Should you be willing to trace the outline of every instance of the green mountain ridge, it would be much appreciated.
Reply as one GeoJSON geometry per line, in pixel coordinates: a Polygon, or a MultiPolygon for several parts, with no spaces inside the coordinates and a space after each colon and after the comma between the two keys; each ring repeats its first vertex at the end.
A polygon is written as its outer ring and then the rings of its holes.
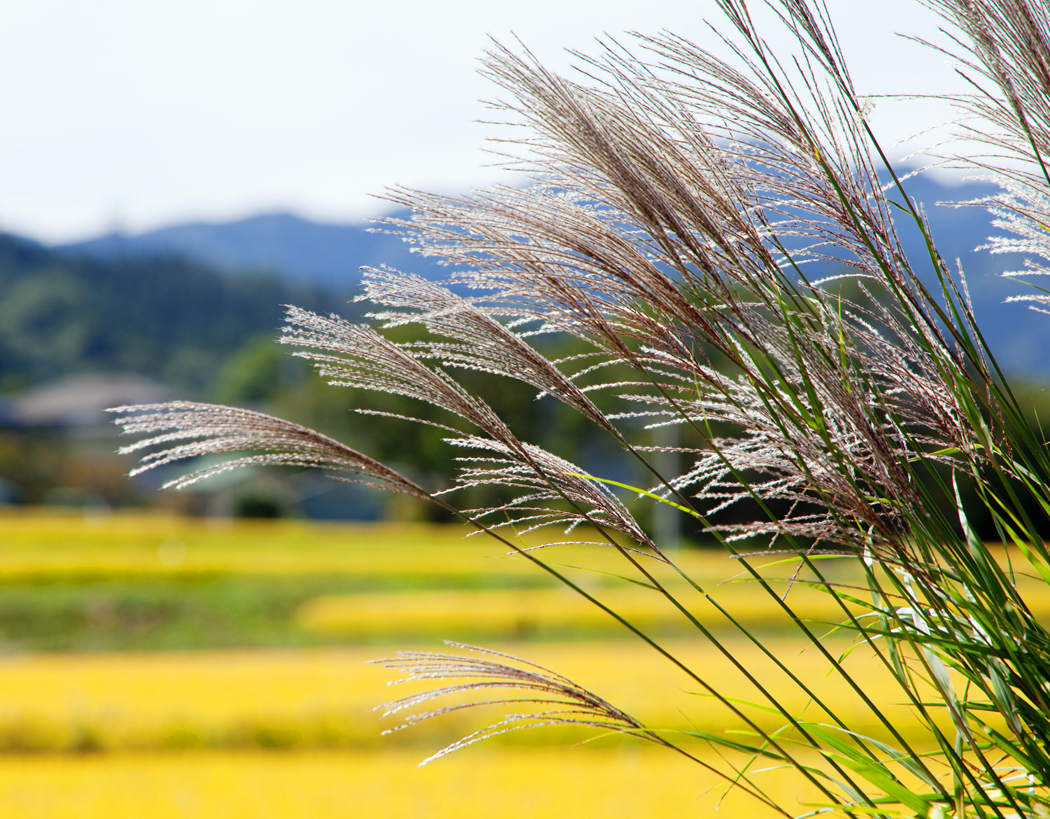
{"type": "MultiPolygon", "coordinates": [[[[288,283],[310,284],[338,291],[355,288],[361,280],[360,267],[386,265],[435,279],[444,278],[448,273],[432,260],[414,252],[401,236],[385,232],[380,225],[372,223],[326,223],[306,219],[291,213],[276,212],[260,214],[228,222],[197,221],[169,226],[137,234],[114,233],[54,247],[59,252],[108,260],[174,255],[194,260],[234,276],[254,271],[272,272],[288,283]]],[[[405,217],[409,214],[397,212],[389,216],[405,217]]]]}
{"type": "Polygon", "coordinates": [[[285,304],[293,303],[313,310],[346,312],[347,300],[317,286],[288,284],[269,274],[226,275],[202,263],[172,255],[102,259],[57,252],[30,240],[0,233],[0,391],[8,393],[64,375],[88,372],[138,372],[195,396],[210,386],[219,368],[251,338],[262,335],[277,336],[285,304]]]}

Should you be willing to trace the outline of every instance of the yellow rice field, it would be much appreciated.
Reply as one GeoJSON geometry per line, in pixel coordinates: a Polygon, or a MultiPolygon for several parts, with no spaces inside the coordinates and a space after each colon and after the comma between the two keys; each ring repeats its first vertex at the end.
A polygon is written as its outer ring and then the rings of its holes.
{"type": "MultiPolygon", "coordinates": [[[[623,629],[608,614],[566,588],[543,589],[451,590],[322,596],[311,600],[299,609],[296,619],[301,626],[320,633],[352,635],[446,635],[464,631],[478,631],[514,635],[531,635],[578,629],[623,629]]],[[[653,590],[635,585],[595,592],[600,601],[639,628],[649,631],[687,631],[692,627],[682,613],[653,590]]],[[[735,619],[752,627],[786,623],[785,615],[772,598],[758,594],[748,585],[739,584],[717,590],[717,600],[735,619]]],[[[806,619],[838,622],[844,615],[829,596],[807,589],[796,589],[791,601],[795,613],[806,619]]],[[[678,584],[674,589],[691,614],[714,630],[726,627],[729,623],[708,599],[678,584]]]]}
{"type": "MultiPolygon", "coordinates": [[[[351,574],[375,577],[536,577],[536,568],[520,558],[508,556],[508,548],[485,536],[468,537],[471,529],[460,525],[319,523],[300,521],[258,521],[178,517],[164,514],[62,515],[39,510],[0,509],[0,581],[76,576],[172,576],[215,573],[266,574],[351,574]]],[[[542,552],[558,565],[584,565],[597,571],[623,572],[623,561],[607,547],[561,546],[542,552]]],[[[724,576],[733,569],[724,554],[693,551],[682,554],[682,567],[699,579],[724,576]]],[[[536,546],[541,542],[536,536],[519,541],[521,546],[536,546]]]]}
{"type": "MultiPolygon", "coordinates": [[[[224,574],[257,575],[346,575],[367,578],[422,578],[432,581],[469,579],[472,583],[553,583],[539,569],[486,536],[470,536],[465,526],[412,524],[325,524],[301,521],[256,521],[186,518],[163,514],[63,515],[40,510],[0,509],[0,583],[70,578],[167,577],[224,574]]],[[[404,633],[406,629],[434,633],[456,628],[464,605],[479,611],[503,632],[520,625],[520,612],[540,626],[572,617],[584,622],[604,622],[603,615],[558,587],[529,600],[527,591],[504,597],[502,592],[410,596],[368,595],[319,599],[298,613],[301,624],[321,632],[345,633],[368,629],[383,633],[404,633]]],[[[742,568],[721,551],[684,550],[673,555],[677,565],[744,623],[769,622],[781,615],[774,601],[743,578],[742,568]]],[[[549,547],[534,553],[591,589],[616,585],[615,575],[631,573],[621,556],[605,545],[549,547]]],[[[616,591],[611,603],[650,626],[680,624],[680,616],[661,609],[651,592],[630,588],[616,591]]],[[[711,616],[711,605],[687,589],[684,579],[651,559],[640,559],[701,618],[711,616]]],[[[792,604],[804,618],[839,621],[841,614],[823,595],[794,586],[792,604]]],[[[1037,581],[1028,602],[1037,615],[1050,619],[1050,598],[1037,581]]],[[[833,580],[859,582],[852,574],[843,577],[835,560],[823,564],[833,580]]],[[[768,562],[762,573],[771,578],[787,576],[792,568],[768,562]]],[[[535,535],[519,543],[533,548],[541,541],[535,535]]]]}
{"type": "MultiPolygon", "coordinates": [[[[383,739],[380,731],[395,724],[372,710],[386,701],[420,690],[419,686],[387,686],[394,673],[368,662],[390,654],[374,647],[318,650],[31,656],[6,659],[0,667],[0,751],[46,751],[166,749],[215,746],[384,748],[407,743],[419,748],[420,756],[495,719],[496,713],[472,709],[439,719],[383,739]]],[[[499,648],[569,677],[652,726],[713,731],[743,728],[740,718],[702,691],[698,683],[638,642],[503,645],[499,648]]],[[[813,649],[802,651],[797,641],[772,640],[771,648],[835,710],[860,730],[880,737],[885,733],[856,696],[836,679],[824,680],[826,665],[813,649]]],[[[711,684],[739,699],[769,705],[724,656],[702,641],[675,641],[666,646],[711,684]]],[[[818,721],[827,719],[754,646],[737,641],[728,645],[732,652],[794,714],[818,721]]],[[[896,695],[886,673],[859,653],[849,661],[870,696],[884,705],[896,695]]],[[[550,728],[510,734],[504,741],[550,743],[567,739],[550,728]]],[[[891,704],[887,710],[917,742],[925,739],[915,723],[891,704]]],[[[784,722],[778,715],[758,711],[751,714],[763,727],[776,728],[784,722]]]]}
{"type": "MultiPolygon", "coordinates": [[[[589,735],[564,729],[518,732],[417,769],[417,762],[499,715],[468,709],[387,737],[375,705],[422,689],[387,685],[394,674],[367,661],[391,655],[396,648],[361,646],[319,649],[95,654],[8,655],[0,658],[0,817],[358,817],[618,817],[712,815],[721,795],[716,777],[668,752],[643,748],[635,741],[574,746],[589,735]]],[[[742,720],[676,667],[637,641],[513,642],[504,636],[597,626],[607,617],[552,586],[523,588],[536,579],[536,569],[485,538],[465,538],[462,527],[209,521],[145,515],[86,518],[0,511],[0,593],[4,585],[225,574],[267,576],[336,574],[380,581],[416,578],[407,588],[313,598],[292,615],[302,626],[323,633],[373,637],[412,635],[406,646],[445,651],[438,638],[487,622],[497,648],[562,673],[652,726],[712,732],[740,730],[742,720]],[[432,581],[462,588],[416,588],[432,581]]],[[[791,714],[816,721],[828,720],[758,648],[740,636],[727,637],[726,650],[754,674],[750,682],[710,642],[667,630],[681,619],[652,591],[610,577],[623,570],[622,559],[605,547],[555,547],[542,553],[631,619],[661,636],[667,649],[721,691],[769,707],[754,684],[764,685],[791,714]]],[[[827,664],[815,648],[767,629],[762,641],[854,729],[885,740],[885,730],[848,686],[826,674],[827,664]]],[[[682,566],[748,626],[768,627],[777,609],[753,584],[719,584],[739,571],[723,554],[682,552],[682,566]]],[[[902,705],[886,671],[860,649],[846,660],[852,673],[913,744],[923,746],[928,738],[902,705]]],[[[725,622],[707,601],[665,570],[661,575],[707,626],[725,622]]],[[[823,595],[796,587],[792,604],[817,621],[839,619],[823,595]]],[[[788,772],[767,773],[769,791],[793,806],[811,798],[788,772]]],[[[763,817],[756,803],[738,793],[723,803],[720,815],[763,817]]],[[[672,734],[703,758],[717,764],[718,757],[699,741],[672,734]]],[[[782,725],[781,717],[762,709],[750,713],[764,729],[782,725]]],[[[844,640],[830,643],[836,655],[849,647],[844,640]]]]}
{"type": "MultiPolygon", "coordinates": [[[[19,757],[0,760],[0,814],[7,819],[186,819],[197,817],[224,819],[450,819],[570,817],[574,819],[635,819],[639,817],[720,816],[759,819],[774,815],[745,794],[733,793],[724,799],[719,779],[692,764],[661,752],[581,748],[551,749],[473,748],[418,769],[412,751],[362,752],[251,753],[121,754],[87,757],[19,757]]],[[[798,814],[812,795],[800,789],[789,773],[774,771],[763,775],[763,784],[798,814]]]]}
{"type": "Polygon", "coordinates": [[[464,539],[467,530],[453,526],[320,524],[295,521],[265,522],[186,518],[165,515],[131,514],[91,517],[53,515],[5,510],[0,516],[4,547],[0,552],[0,578],[7,580],[71,576],[164,576],[218,573],[265,574],[347,573],[379,576],[508,573],[517,569],[506,561],[485,558],[502,553],[479,539],[464,539]]]}

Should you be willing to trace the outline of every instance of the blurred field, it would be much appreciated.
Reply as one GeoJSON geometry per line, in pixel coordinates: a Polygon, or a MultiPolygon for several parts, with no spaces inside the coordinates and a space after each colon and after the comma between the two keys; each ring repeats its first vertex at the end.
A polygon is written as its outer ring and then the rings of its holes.
{"type": "Polygon", "coordinates": [[[189,576],[224,574],[276,575],[297,574],[348,574],[378,578],[445,578],[505,576],[528,568],[497,558],[506,552],[478,538],[466,539],[466,528],[454,526],[343,524],[330,525],[292,521],[256,521],[176,517],[157,514],[127,514],[90,517],[53,515],[34,511],[0,511],[0,528],[4,535],[4,547],[0,555],[0,578],[16,581],[58,578],[189,576]]]}
{"type": "MultiPolygon", "coordinates": [[[[0,512],[0,648],[9,651],[104,651],[303,647],[444,638],[471,640],[621,638],[625,631],[614,620],[568,593],[542,571],[489,538],[467,537],[464,527],[412,525],[325,525],[291,521],[268,522],[218,521],[147,515],[122,515],[88,518],[29,512],[0,512]]],[[[617,577],[630,567],[608,546],[560,546],[533,552],[640,623],[668,636],[691,634],[687,620],[652,591],[617,577]]],[[[741,569],[723,553],[692,550],[676,555],[683,569],[750,627],[777,628],[788,624],[775,602],[748,583],[719,584],[741,569]]],[[[724,628],[728,622],[678,575],[650,557],[639,558],[711,628],[724,628]]],[[[814,619],[836,620],[841,616],[823,595],[795,586],[792,604],[814,619]]]]}
{"type": "MultiPolygon", "coordinates": [[[[463,711],[384,738],[379,731],[392,723],[372,710],[377,704],[414,689],[385,686],[392,673],[364,661],[377,658],[375,648],[316,651],[68,655],[9,659],[0,670],[0,743],[9,755],[0,757],[0,817],[358,817],[619,817],[709,815],[723,793],[718,778],[670,753],[629,740],[578,746],[588,733],[546,729],[518,732],[417,768],[418,763],[441,746],[496,718],[496,712],[463,711]]],[[[654,725],[713,731],[741,728],[740,723],[681,674],[636,643],[532,644],[503,647],[564,673],[654,725]]],[[[838,709],[845,711],[870,733],[881,735],[877,725],[857,718],[859,702],[831,680],[821,685],[822,663],[783,640],[773,646],[838,709]]],[[[709,680],[745,699],[754,691],[709,648],[693,641],[669,646],[709,680]]],[[[792,804],[801,796],[794,778],[775,771],[761,776],[763,785],[792,804]]],[[[782,678],[752,650],[738,643],[730,647],[774,689],[782,678]]],[[[766,816],[746,795],[734,794],[721,808],[728,815],[766,816]]],[[[783,705],[814,720],[823,715],[798,696],[789,696],[783,705]]],[[[883,701],[889,693],[869,667],[867,691],[883,701]]],[[[674,737],[703,758],[719,761],[703,744],[674,737]]],[[[771,728],[781,723],[775,716],[759,712],[758,721],[771,728]]]]}
{"type": "MultiPolygon", "coordinates": [[[[381,731],[397,724],[373,710],[380,704],[421,689],[417,686],[386,686],[395,676],[384,668],[366,663],[393,654],[373,648],[283,652],[211,652],[148,654],[34,656],[8,659],[0,668],[0,752],[62,752],[156,750],[210,747],[251,748],[374,748],[413,745],[421,756],[492,721],[502,712],[476,709],[461,711],[381,739],[381,731]]],[[[500,649],[562,673],[650,725],[685,730],[696,727],[709,731],[745,728],[738,717],[701,691],[695,682],[640,643],[500,644],[500,649]]],[[[815,651],[800,651],[796,642],[781,639],[770,646],[838,712],[849,716],[858,729],[881,737],[884,732],[853,693],[833,679],[824,681],[825,664],[815,651]]],[[[678,641],[667,645],[704,678],[738,698],[769,705],[726,658],[701,641],[678,641]]],[[[827,716],[786,684],[786,678],[755,647],[738,640],[727,646],[792,712],[820,722],[827,716]]],[[[884,672],[860,654],[850,661],[869,694],[884,704],[894,693],[884,672]]],[[[590,732],[547,729],[509,734],[496,742],[542,744],[571,742],[590,737],[590,732]]],[[[781,726],[781,716],[760,711],[752,715],[765,728],[781,726]]],[[[903,711],[899,721],[906,734],[910,723],[903,711]]]]}
{"type": "MultiPolygon", "coordinates": [[[[408,647],[445,651],[441,638],[481,643],[559,671],[650,725],[683,731],[740,730],[743,722],[680,671],[636,640],[624,640],[623,627],[557,587],[528,563],[458,527],[313,525],[301,522],[219,522],[139,515],[89,519],[3,511],[0,524],[0,754],[0,817],[230,816],[580,816],[706,815],[718,803],[711,775],[669,753],[641,748],[637,741],[605,739],[574,749],[589,734],[565,728],[515,732],[417,771],[414,765],[448,743],[499,718],[500,713],[469,708],[385,738],[376,705],[421,689],[386,685],[395,675],[369,662],[408,647]]],[[[654,560],[646,563],[723,642],[724,653],[694,633],[654,591],[618,578],[624,561],[608,547],[552,547],[539,553],[659,639],[703,678],[739,699],[769,705],[754,686],[761,683],[793,714],[824,722],[829,717],[786,682],[788,678],[700,594],[654,560]],[[755,675],[749,682],[725,656],[740,659],[755,675]]],[[[678,556],[683,567],[818,693],[827,707],[870,736],[888,738],[856,693],[831,676],[818,652],[792,633],[777,606],[752,583],[731,583],[740,567],[720,553],[686,552],[678,556]]],[[[885,671],[861,648],[846,661],[864,687],[917,745],[928,739],[901,705],[885,671]]],[[[841,617],[819,593],[795,585],[791,601],[821,632],[841,617]]],[[[793,781],[772,773],[770,789],[793,798],[793,781]]],[[[700,741],[672,734],[706,760],[719,761],[700,741]]],[[[783,724],[778,714],[758,709],[753,718],[766,729],[783,724]]],[[[856,582],[837,560],[825,566],[838,583],[856,582]]],[[[766,573],[783,589],[784,567],[769,566],[766,573]]],[[[744,811],[762,816],[748,800],[721,808],[744,811]]],[[[845,652],[849,642],[837,637],[830,650],[845,652]]]]}
{"type": "MultiPolygon", "coordinates": [[[[0,508],[0,531],[3,535],[3,548],[0,552],[0,579],[15,581],[60,578],[179,576],[227,574],[272,575],[339,574],[381,579],[385,578],[442,580],[535,579],[536,569],[520,558],[509,556],[507,548],[485,536],[467,537],[471,529],[463,525],[383,524],[331,524],[297,521],[261,521],[175,517],[161,514],[125,514],[88,517],[0,508]]],[[[562,565],[586,565],[598,571],[623,571],[623,561],[606,547],[562,546],[549,550],[562,565]]],[[[683,556],[683,567],[699,579],[725,574],[725,555],[694,551],[683,556]]],[[[543,542],[536,535],[520,541],[521,546],[535,546],[543,542]]]]}
{"type": "MultiPolygon", "coordinates": [[[[515,636],[548,637],[573,632],[587,634],[623,630],[608,614],[566,588],[534,589],[466,590],[372,593],[319,597],[304,604],[297,612],[296,620],[304,629],[324,634],[419,635],[423,634],[490,633],[515,636]]],[[[598,595],[602,602],[635,625],[648,631],[683,634],[693,628],[682,614],[654,590],[635,585],[622,588],[603,589],[598,595]]],[[[748,585],[740,584],[716,590],[717,602],[732,613],[738,621],[759,629],[787,625],[777,602],[748,585]]],[[[800,617],[831,622],[843,619],[842,612],[828,596],[800,588],[791,606],[800,617]]],[[[708,599],[678,584],[676,590],[691,613],[712,629],[721,630],[729,624],[708,599]]]]}
{"type": "MultiPolygon", "coordinates": [[[[586,748],[542,749],[474,748],[418,770],[414,753],[398,749],[378,754],[355,752],[312,752],[291,754],[219,753],[116,755],[83,758],[57,757],[7,759],[0,763],[0,814],[7,819],[52,819],[57,816],[84,819],[183,819],[190,817],[221,817],[225,819],[348,819],[362,817],[390,819],[466,819],[470,817],[608,819],[717,815],[758,819],[773,815],[744,794],[733,793],[724,799],[718,780],[698,767],[661,753],[586,748]]],[[[776,770],[763,775],[763,783],[789,806],[799,805],[805,797],[790,776],[776,770]]]]}

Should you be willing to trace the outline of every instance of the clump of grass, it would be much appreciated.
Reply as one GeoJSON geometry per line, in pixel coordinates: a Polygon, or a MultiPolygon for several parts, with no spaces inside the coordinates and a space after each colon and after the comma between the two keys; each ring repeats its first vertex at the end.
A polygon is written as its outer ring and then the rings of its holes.
{"type": "MultiPolygon", "coordinates": [[[[463,466],[457,486],[432,490],[328,438],[259,413],[191,403],[119,408],[127,431],[151,435],[127,450],[156,446],[143,469],[203,453],[251,453],[172,481],[177,486],[243,464],[309,465],[439,504],[567,585],[679,668],[748,727],[743,735],[702,731],[672,740],[550,671],[528,671],[509,657],[480,662],[448,653],[391,661],[411,676],[463,680],[439,693],[469,696],[502,689],[530,701],[525,722],[558,722],[565,707],[575,720],[642,737],[687,754],[681,742],[697,739],[720,750],[724,778],[786,816],[790,812],[762,789],[762,769],[785,766],[820,795],[818,809],[851,815],[1046,816],[1050,805],[1050,637],[1017,589],[1021,573],[1050,582],[1050,554],[1040,536],[1050,509],[1050,462],[979,332],[964,281],[936,251],[925,217],[875,138],[824,9],[799,0],[773,3],[795,40],[795,54],[774,54],[755,28],[744,0],[715,0],[726,18],[731,57],[723,60],[672,34],[637,38],[637,54],[612,41],[583,67],[586,84],[555,75],[526,53],[495,47],[484,70],[510,97],[500,109],[528,135],[504,147],[532,184],[459,198],[397,190],[390,197],[415,215],[388,225],[449,266],[450,281],[440,284],[386,269],[367,273],[365,297],[376,307],[368,326],[290,308],[284,337],[332,383],[408,396],[447,411],[446,433],[463,466]],[[524,440],[453,375],[464,369],[514,378],[567,405],[614,438],[651,478],[638,495],[691,517],[723,544],[825,661],[833,684],[853,690],[891,741],[861,735],[697,582],[685,592],[661,579],[678,567],[606,479],[524,440]],[[725,655],[756,688],[761,701],[744,703],[543,557],[517,544],[520,532],[580,532],[622,557],[625,578],[646,588],[725,655]],[[929,737],[921,746],[911,742],[792,603],[753,564],[756,543],[796,565],[796,582],[824,591],[840,610],[842,629],[887,670],[929,737]],[[805,721],[742,664],[693,608],[705,598],[828,716],[822,724],[805,721]],[[577,336],[590,351],[571,360],[548,361],[530,342],[552,332],[577,336]],[[968,523],[976,510],[988,515],[1011,552],[1004,567],[968,523]],[[828,554],[852,561],[864,580],[843,585],[821,567],[828,554]],[[458,508],[456,490],[488,486],[499,499],[482,508],[458,508]],[[381,332],[410,322],[428,331],[430,340],[398,345],[381,332]],[[908,258],[897,235],[905,226],[926,238],[923,258],[908,258]],[[681,444],[654,446],[637,427],[681,429],[681,444]],[[669,449],[687,457],[684,472],[660,474],[657,455],[669,449]],[[622,397],[622,412],[604,413],[589,396],[600,389],[622,397]],[[784,725],[772,731],[758,715],[777,714],[784,725]]],[[[943,16],[976,94],[956,100],[970,117],[961,135],[985,142],[993,153],[969,162],[992,176],[1004,192],[985,201],[1009,236],[991,247],[1050,260],[1046,231],[1050,208],[1050,11],[1022,0],[929,0],[943,16]]],[[[1024,274],[1046,274],[1045,264],[1032,262],[1024,274]]],[[[1042,291],[1027,301],[1045,311],[1042,291]]]]}

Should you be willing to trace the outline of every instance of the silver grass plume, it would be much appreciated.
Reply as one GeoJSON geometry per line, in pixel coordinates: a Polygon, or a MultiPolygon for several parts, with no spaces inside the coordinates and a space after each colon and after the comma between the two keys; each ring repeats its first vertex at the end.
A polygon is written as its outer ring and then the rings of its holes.
{"type": "MultiPolygon", "coordinates": [[[[950,36],[952,51],[933,46],[959,61],[964,75],[974,88],[973,95],[953,98],[962,109],[973,116],[976,125],[960,124],[964,136],[987,146],[996,153],[990,159],[1012,158],[1021,160],[1026,167],[1044,168],[1050,149],[1050,9],[1043,3],[1026,0],[923,0],[924,4],[945,18],[960,34],[950,36]]],[[[1018,179],[1017,170],[997,164],[991,170],[1008,178],[1018,179]]]]}
{"type": "Polygon", "coordinates": [[[548,510],[545,523],[572,526],[583,523],[605,526],[628,535],[642,545],[653,545],[633,516],[601,483],[585,475],[581,468],[536,446],[520,441],[487,404],[469,393],[443,371],[428,367],[422,359],[436,358],[458,366],[474,366],[491,371],[505,363],[502,374],[517,377],[559,397],[608,429],[612,426],[577,387],[554,366],[503,325],[439,287],[432,287],[417,277],[405,277],[397,304],[406,304],[409,292],[417,302],[421,294],[434,297],[433,313],[421,318],[427,324],[440,324],[444,331],[473,345],[397,345],[370,328],[352,324],[332,315],[328,319],[295,307],[289,308],[289,324],[280,341],[308,349],[295,354],[313,362],[330,384],[354,386],[413,397],[442,408],[475,425],[489,437],[470,435],[448,439],[453,445],[498,452],[505,459],[498,468],[471,466],[461,476],[458,486],[497,485],[533,491],[509,504],[466,512],[475,521],[498,512],[510,514],[514,522],[532,500],[568,501],[570,511],[548,510]]]}
{"type": "Polygon", "coordinates": [[[134,475],[187,458],[248,451],[257,453],[209,466],[168,481],[163,487],[182,488],[203,479],[234,468],[253,465],[315,467],[357,476],[354,480],[391,491],[427,499],[428,493],[410,480],[370,457],[313,430],[265,414],[237,408],[192,402],[177,401],[164,404],[124,406],[107,410],[124,415],[117,422],[126,434],[144,434],[150,436],[120,449],[122,455],[154,447],[162,447],[144,455],[139,466],[129,474],[134,475]]]}
{"type": "Polygon", "coordinates": [[[534,710],[509,715],[489,726],[452,743],[423,761],[422,765],[482,740],[524,728],[559,725],[573,725],[631,734],[653,741],[658,741],[642,724],[600,697],[566,678],[540,666],[497,651],[446,641],[447,645],[468,651],[478,656],[424,652],[398,651],[395,658],[373,661],[405,676],[388,684],[465,680],[401,698],[381,706],[386,717],[447,697],[493,691],[506,692],[506,696],[445,706],[407,716],[399,726],[384,733],[401,730],[431,718],[467,708],[500,705],[524,705],[534,710]]]}
{"type": "Polygon", "coordinates": [[[672,35],[639,40],[655,59],[648,64],[616,46],[590,64],[600,87],[583,88],[501,48],[491,53],[486,71],[516,99],[506,106],[538,135],[524,143],[537,184],[460,200],[401,191],[393,200],[416,211],[412,222],[392,222],[454,268],[452,279],[478,293],[468,298],[414,276],[385,271],[369,274],[366,295],[381,308],[374,315],[389,326],[415,321],[446,341],[395,344],[373,328],[291,307],[282,342],[298,346],[330,382],[411,397],[448,411],[477,428],[451,440],[497,454],[494,461],[468,460],[460,485],[498,484],[524,490],[515,502],[474,513],[517,511],[562,522],[600,524],[650,543],[628,512],[599,482],[517,437],[486,403],[463,388],[445,368],[468,368],[516,378],[567,404],[626,444],[615,420],[635,417],[692,428],[702,441],[685,448],[696,464],[653,488],[695,498],[698,515],[717,512],[741,500],[788,501],[791,511],[778,519],[721,527],[730,534],[791,535],[845,548],[908,549],[909,510],[920,509],[909,463],[921,460],[978,467],[988,455],[975,438],[966,367],[984,365],[953,343],[970,313],[945,315],[920,285],[901,249],[832,33],[826,23],[799,3],[786,4],[784,14],[832,83],[802,69],[798,87],[772,77],[755,62],[765,54],[740,3],[721,4],[756,54],[737,53],[745,68],[740,71],[672,35]],[[580,372],[565,374],[528,344],[530,334],[568,331],[592,343],[596,357],[580,372]],[[833,259],[843,262],[866,302],[851,301],[803,278],[804,264],[833,259]],[[610,417],[597,410],[587,391],[616,391],[642,407],[610,417]],[[634,382],[592,380],[614,362],[635,368],[634,382]],[[891,294],[893,308],[878,303],[881,291],[891,294]]]}
{"type": "Polygon", "coordinates": [[[281,342],[310,349],[296,352],[297,356],[314,362],[321,375],[331,384],[392,393],[424,401],[461,417],[495,438],[509,443],[517,439],[493,410],[479,398],[470,394],[445,373],[430,368],[407,348],[390,341],[369,326],[350,323],[335,315],[324,317],[290,305],[281,342]]]}
{"type": "Polygon", "coordinates": [[[494,507],[470,510],[466,513],[477,520],[495,516],[494,529],[511,526],[520,534],[548,525],[563,526],[569,531],[582,524],[592,524],[627,535],[636,543],[656,550],[656,546],[620,500],[601,482],[571,463],[537,446],[525,444],[526,459],[517,451],[495,441],[474,437],[447,439],[450,444],[494,454],[492,458],[480,454],[459,459],[467,464],[458,479],[459,486],[502,486],[526,491],[510,502],[494,507]],[[571,509],[558,508],[558,500],[569,500],[573,504],[571,509]]]}
{"type": "MultiPolygon", "coordinates": [[[[1011,235],[991,237],[985,248],[994,253],[1019,253],[1037,257],[1043,262],[1026,259],[1024,269],[1001,274],[1008,277],[1044,276],[1050,273],[1050,245],[1046,226],[1050,223],[1050,6],[1021,0],[925,0],[927,4],[961,32],[951,37],[952,53],[961,63],[960,70],[974,88],[973,94],[951,98],[968,119],[958,124],[959,138],[987,147],[989,155],[959,160],[956,164],[978,172],[980,178],[1001,188],[996,194],[960,204],[987,208],[994,217],[993,226],[1011,235]]],[[[1011,297],[1009,301],[1028,302],[1033,309],[1047,313],[1050,297],[1038,279],[1030,283],[1038,293],[1011,297]]]]}
{"type": "MultiPolygon", "coordinates": [[[[702,433],[713,422],[731,423],[735,437],[708,437],[694,469],[669,481],[674,490],[698,497],[705,514],[746,498],[791,501],[787,517],[737,526],[736,534],[793,534],[855,550],[861,542],[905,549],[909,524],[902,512],[920,507],[907,463],[918,459],[983,461],[957,387],[971,383],[965,371],[970,362],[953,343],[953,316],[946,326],[903,255],[857,120],[846,108],[818,107],[814,118],[802,119],[770,84],[760,85],[683,41],[667,37],[641,41],[665,62],[656,69],[629,56],[591,62],[611,91],[580,87],[504,50],[493,53],[487,70],[517,98],[507,106],[541,135],[523,144],[534,164],[536,184],[461,200],[400,191],[392,199],[415,212],[414,220],[389,223],[453,267],[453,279],[477,291],[488,312],[588,339],[607,360],[629,363],[643,378],[633,384],[591,384],[587,389],[638,387],[649,393],[629,393],[647,409],[610,417],[648,416],[654,424],[685,424],[702,433]],[[791,275],[805,262],[843,260],[865,296],[872,287],[892,293],[896,306],[887,309],[872,295],[865,307],[791,275]],[[704,75],[705,84],[658,78],[677,73],[689,80],[704,75]],[[719,358],[738,374],[722,375],[719,358]],[[782,242],[802,241],[790,254],[782,242]]],[[[390,276],[383,298],[399,286],[390,276]]]]}
{"type": "Polygon", "coordinates": [[[375,304],[405,309],[410,312],[381,311],[369,315],[388,328],[414,323],[420,324],[433,334],[451,339],[453,343],[417,343],[426,356],[445,366],[451,366],[515,378],[540,390],[540,397],[549,394],[566,404],[589,420],[608,431],[615,431],[613,425],[573,381],[527,343],[526,338],[496,319],[500,310],[488,310],[440,285],[415,275],[386,270],[365,269],[364,274],[364,294],[360,297],[375,304]]]}

